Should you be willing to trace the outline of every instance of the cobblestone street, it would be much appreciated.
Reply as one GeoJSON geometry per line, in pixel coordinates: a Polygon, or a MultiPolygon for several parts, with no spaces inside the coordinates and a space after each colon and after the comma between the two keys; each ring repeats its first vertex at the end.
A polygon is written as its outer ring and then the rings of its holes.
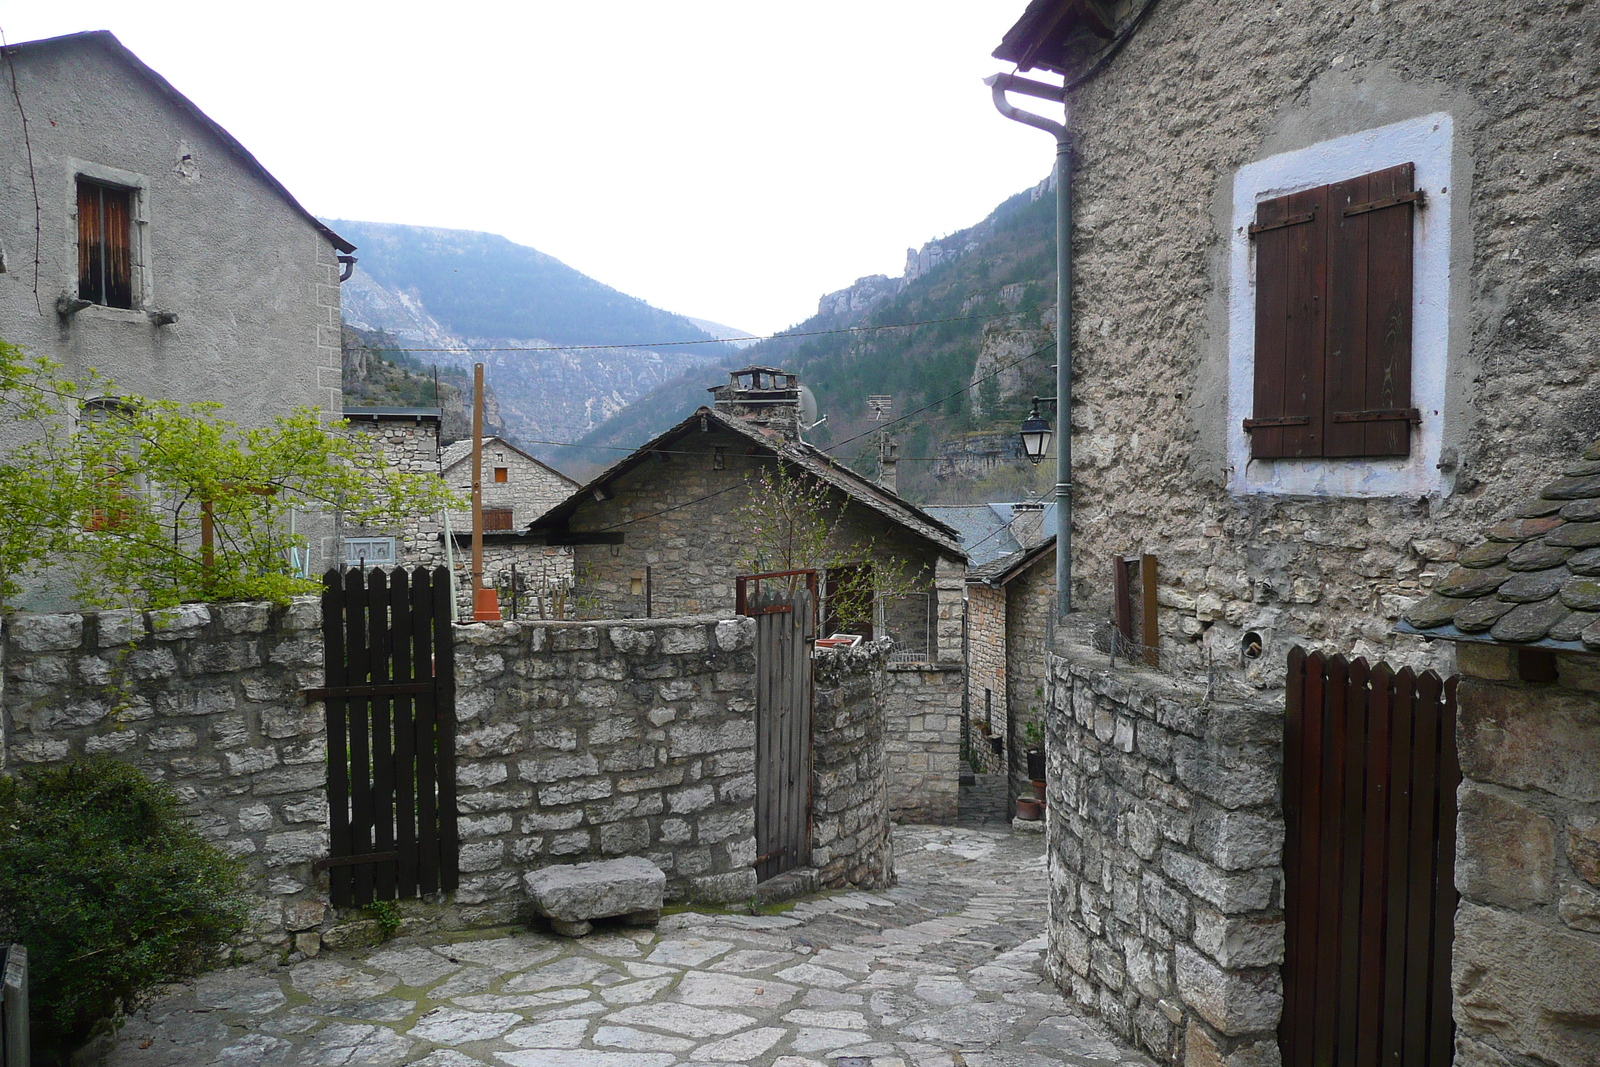
{"type": "Polygon", "coordinates": [[[576,942],[523,929],[395,940],[375,949],[330,953],[285,967],[259,964],[213,973],[138,1012],[118,1034],[111,1067],[178,1067],[182,1065],[420,1065],[426,1067],[662,1067],[727,1064],[791,1067],[1025,1067],[1149,1064],[1075,1012],[1040,973],[1045,885],[1042,837],[993,828],[913,826],[896,830],[898,886],[882,893],[841,892],[808,899],[776,915],[681,913],[665,916],[657,929],[611,926],[576,942]]]}

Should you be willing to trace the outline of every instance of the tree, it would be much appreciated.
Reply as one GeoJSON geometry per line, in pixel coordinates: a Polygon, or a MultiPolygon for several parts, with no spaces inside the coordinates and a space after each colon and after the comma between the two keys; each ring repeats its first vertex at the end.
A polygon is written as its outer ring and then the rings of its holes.
{"type": "Polygon", "coordinates": [[[17,577],[46,559],[60,559],[75,573],[84,601],[158,607],[194,600],[281,599],[319,587],[293,573],[288,562],[291,549],[305,548],[305,539],[289,529],[294,512],[338,511],[363,524],[382,524],[459,505],[438,477],[387,469],[374,443],[325,423],[315,408],[297,409],[266,426],[245,430],[219,417],[220,405],[117,396],[110,382],[95,379],[95,392],[112,397],[84,406],[78,386],[59,377],[59,366],[8,347],[0,353],[4,402],[34,433],[0,464],[4,510],[0,515],[0,603],[17,593],[17,577]]]}

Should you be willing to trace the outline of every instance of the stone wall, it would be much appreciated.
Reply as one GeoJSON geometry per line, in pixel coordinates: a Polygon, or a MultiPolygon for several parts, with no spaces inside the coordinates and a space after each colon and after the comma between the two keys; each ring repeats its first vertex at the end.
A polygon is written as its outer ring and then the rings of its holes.
{"type": "MultiPolygon", "coordinates": [[[[571,619],[580,616],[580,606],[573,588],[573,556],[571,548],[544,545],[526,537],[485,534],[483,551],[484,582],[498,591],[503,620],[513,620],[509,570],[515,563],[523,590],[517,599],[517,619],[524,620],[559,617],[571,619]]],[[[470,526],[468,536],[462,537],[451,527],[456,541],[453,555],[458,618],[470,619],[472,611],[471,552],[470,526]]]]}
{"type": "Polygon", "coordinates": [[[976,724],[986,717],[1002,730],[1006,719],[1006,600],[1004,591],[979,582],[967,585],[968,635],[966,656],[968,695],[966,708],[968,753],[975,769],[981,773],[996,773],[1003,768],[1003,757],[994,753],[976,724]]]}
{"type": "Polygon", "coordinates": [[[1013,577],[1005,586],[1007,630],[1006,657],[1007,704],[1009,711],[1006,761],[1012,797],[1032,795],[1028,774],[1026,727],[1029,722],[1043,720],[1050,685],[1048,657],[1054,632],[1056,567],[1053,554],[1047,554],[1013,577]]]}
{"type": "Polygon", "coordinates": [[[1281,857],[1285,826],[1281,809],[1282,711],[1275,707],[1206,701],[1204,693],[1153,672],[1073,647],[1066,658],[1052,657],[1047,744],[1047,836],[1051,875],[1046,963],[1058,986],[1161,1062],[1191,1064],[1276,1064],[1284,936],[1281,857]]]}
{"type": "Polygon", "coordinates": [[[310,862],[327,854],[326,739],[320,707],[306,705],[298,691],[323,684],[319,602],[301,597],[284,609],[261,603],[190,605],[164,611],[10,616],[4,619],[4,764],[9,773],[100,752],[132,764],[176,790],[201,834],[247,865],[253,900],[247,928],[237,947],[246,958],[289,949],[290,937],[314,951],[325,918],[326,880],[313,877],[310,862]]]}
{"type": "Polygon", "coordinates": [[[884,888],[894,883],[894,862],[889,811],[889,780],[885,744],[888,641],[880,640],[862,648],[819,651],[813,657],[814,684],[812,756],[812,863],[824,888],[884,888]]]}
{"type": "MultiPolygon", "coordinates": [[[[580,484],[495,437],[484,441],[481,471],[482,505],[485,509],[509,508],[512,512],[512,528],[519,530],[575,492],[580,484]],[[506,481],[495,481],[496,468],[506,469],[506,481]]],[[[447,484],[464,500],[471,500],[471,443],[467,441],[450,446],[442,474],[447,484]]],[[[451,527],[458,532],[471,529],[470,511],[458,511],[451,514],[451,527]]]]}
{"type": "Polygon", "coordinates": [[[666,871],[668,900],[731,901],[750,898],[755,888],[755,824],[754,625],[750,619],[688,618],[590,623],[479,624],[457,628],[458,781],[462,872],[457,904],[482,910],[485,920],[514,916],[521,902],[520,875],[530,868],[631,855],[646,856],[666,871]]]}
{"type": "Polygon", "coordinates": [[[965,682],[963,665],[956,663],[890,663],[885,701],[889,811],[894,818],[905,821],[942,823],[955,821],[958,808],[961,741],[961,708],[965,682]]]}
{"type": "MultiPolygon", "coordinates": [[[[358,441],[365,436],[379,450],[387,468],[413,474],[439,474],[439,422],[431,419],[368,416],[350,418],[347,432],[358,441]]],[[[342,537],[387,536],[396,538],[396,560],[402,566],[437,566],[444,562],[441,516],[410,516],[399,526],[365,526],[346,523],[340,530],[342,537]]],[[[343,545],[338,547],[338,558],[343,559],[343,545]]]]}
{"type": "Polygon", "coordinates": [[[1590,1064],[1600,1056],[1593,1020],[1600,1017],[1600,807],[1600,661],[1588,656],[1560,654],[1555,684],[1519,682],[1515,649],[1465,645],[1459,649],[1458,748],[1463,773],[1457,827],[1456,884],[1461,895],[1452,962],[1458,1066],[1511,1063],[1590,1064]]]}
{"type": "Polygon", "coordinates": [[[1600,30],[1597,4],[1313,0],[1289,7],[1272,0],[1229,3],[1160,3],[1111,64],[1069,96],[1075,150],[1074,406],[1075,600],[1102,619],[1109,613],[1111,560],[1150,551],[1160,557],[1161,661],[1203,669],[1208,651],[1223,670],[1238,670],[1243,635],[1259,631],[1267,650],[1247,668],[1256,680],[1280,685],[1288,647],[1298,642],[1452,674],[1450,647],[1395,638],[1391,623],[1512,500],[1543,480],[1552,464],[1600,434],[1600,382],[1592,373],[1600,304],[1589,298],[1600,278],[1590,239],[1600,218],[1600,142],[1593,136],[1600,88],[1588,51],[1600,30]],[[1454,155],[1446,199],[1432,187],[1433,208],[1452,202],[1446,402],[1424,413],[1443,424],[1442,491],[1353,499],[1326,489],[1303,496],[1241,495],[1227,488],[1249,474],[1223,447],[1241,426],[1228,407],[1230,259],[1236,238],[1232,217],[1235,174],[1252,162],[1389,124],[1442,112],[1454,119],[1454,155]]]}

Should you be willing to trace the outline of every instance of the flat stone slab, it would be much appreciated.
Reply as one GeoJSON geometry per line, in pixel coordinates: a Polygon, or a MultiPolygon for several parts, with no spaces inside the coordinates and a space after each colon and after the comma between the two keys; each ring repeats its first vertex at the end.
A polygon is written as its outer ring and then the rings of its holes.
{"type": "Polygon", "coordinates": [[[621,859],[545,867],[524,875],[525,887],[536,911],[550,919],[556,931],[569,936],[581,936],[589,931],[589,920],[622,916],[649,920],[659,915],[664,896],[665,874],[657,865],[639,856],[621,859]]]}

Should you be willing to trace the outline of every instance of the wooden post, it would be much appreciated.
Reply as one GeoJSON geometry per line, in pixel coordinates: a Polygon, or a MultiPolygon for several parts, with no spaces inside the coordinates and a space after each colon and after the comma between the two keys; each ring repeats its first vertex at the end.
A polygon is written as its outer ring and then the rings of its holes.
{"type": "Polygon", "coordinates": [[[474,365],[474,400],[472,424],[473,437],[471,499],[472,519],[472,542],[471,583],[473,591],[474,621],[501,621],[497,592],[484,587],[483,579],[482,455],[484,394],[484,366],[481,362],[474,365]]]}
{"type": "Polygon", "coordinates": [[[211,499],[203,498],[200,505],[201,516],[202,584],[202,590],[207,595],[211,595],[215,572],[214,527],[213,505],[211,499]]]}

